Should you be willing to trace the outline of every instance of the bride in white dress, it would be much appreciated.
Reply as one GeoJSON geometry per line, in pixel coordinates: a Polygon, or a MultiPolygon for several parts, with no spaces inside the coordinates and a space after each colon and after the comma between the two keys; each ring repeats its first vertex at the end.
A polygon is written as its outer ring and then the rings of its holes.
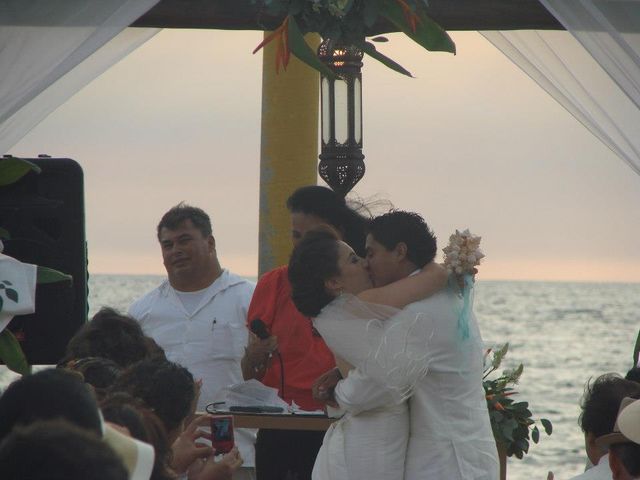
{"type": "MultiPolygon", "coordinates": [[[[341,321],[341,333],[336,341],[346,342],[350,360],[355,364],[368,365],[366,369],[356,368],[335,389],[336,402],[342,407],[344,416],[328,430],[314,467],[313,480],[403,480],[409,428],[409,415],[406,400],[411,385],[423,375],[421,352],[425,348],[424,338],[430,332],[421,332],[414,336],[421,339],[418,349],[411,346],[412,339],[401,335],[386,335],[388,328],[383,321],[398,313],[398,309],[440,290],[446,284],[447,274],[441,266],[430,262],[417,274],[381,288],[373,288],[365,260],[358,257],[346,243],[338,241],[331,231],[319,230],[308,234],[293,252],[289,266],[289,276],[292,284],[294,303],[303,314],[314,317],[327,305],[342,294],[352,294],[362,301],[349,302],[350,295],[344,295],[336,301],[367,309],[365,317],[371,320],[367,334],[372,338],[363,338],[358,322],[341,321]],[[398,346],[387,345],[372,357],[371,346],[384,342],[383,338],[403,344],[398,346]],[[385,384],[372,380],[370,373],[376,374],[385,384]],[[388,379],[398,375],[398,386],[388,379]],[[392,358],[384,358],[390,350],[396,352],[392,358]],[[347,332],[351,324],[354,328],[354,332],[347,332]],[[352,338],[362,338],[360,342],[353,342],[352,338]]],[[[407,327],[408,321],[403,324],[406,331],[429,328],[419,321],[407,327]]]]}

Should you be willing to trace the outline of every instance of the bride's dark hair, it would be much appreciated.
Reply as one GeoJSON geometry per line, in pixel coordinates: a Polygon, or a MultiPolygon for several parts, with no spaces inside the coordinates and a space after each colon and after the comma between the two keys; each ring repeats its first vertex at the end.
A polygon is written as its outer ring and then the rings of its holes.
{"type": "Polygon", "coordinates": [[[304,316],[316,317],[324,307],[335,298],[328,294],[325,287],[325,281],[339,274],[338,259],[338,238],[336,234],[330,227],[320,226],[307,232],[292,252],[288,268],[288,275],[292,290],[292,299],[296,307],[304,316]]]}

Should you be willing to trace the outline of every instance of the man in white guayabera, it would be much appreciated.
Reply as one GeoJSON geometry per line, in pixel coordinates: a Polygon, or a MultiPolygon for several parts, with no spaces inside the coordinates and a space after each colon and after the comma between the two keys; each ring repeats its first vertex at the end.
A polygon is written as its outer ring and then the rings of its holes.
{"type": "MultiPolygon", "coordinates": [[[[472,312],[468,318],[468,335],[462,336],[458,324],[458,317],[461,307],[455,284],[424,299],[410,304],[390,318],[373,304],[371,311],[380,317],[366,323],[366,329],[358,334],[358,328],[354,326],[366,308],[355,306],[353,301],[326,307],[313,323],[335,354],[352,363],[370,377],[398,393],[397,398],[409,397],[409,438],[405,462],[405,480],[457,479],[494,480],[500,475],[495,441],[491,429],[482,381],[483,361],[483,343],[475,317],[472,312]],[[365,363],[358,365],[361,359],[354,345],[364,342],[369,343],[365,363]],[[403,386],[402,376],[408,380],[403,386]]],[[[394,211],[372,220],[366,242],[368,268],[376,291],[415,273],[435,257],[436,240],[421,216],[410,212],[394,211]]],[[[338,392],[351,390],[337,385],[338,392]]],[[[323,387],[330,390],[330,382],[323,387]]],[[[350,382],[348,377],[340,382],[350,382]]]]}
{"type": "MultiPolygon", "coordinates": [[[[246,315],[255,285],[221,267],[218,259],[209,216],[201,209],[180,203],[165,214],[158,225],[157,234],[168,279],[131,305],[128,313],[139,322],[144,332],[155,340],[164,349],[168,359],[185,367],[193,374],[194,378],[203,380],[197,409],[203,411],[222,387],[243,381],[240,362],[248,341],[248,331],[246,327],[246,315]]],[[[234,480],[255,478],[254,461],[255,434],[251,430],[239,429],[236,433],[236,442],[245,463],[234,475],[234,480]]]]}

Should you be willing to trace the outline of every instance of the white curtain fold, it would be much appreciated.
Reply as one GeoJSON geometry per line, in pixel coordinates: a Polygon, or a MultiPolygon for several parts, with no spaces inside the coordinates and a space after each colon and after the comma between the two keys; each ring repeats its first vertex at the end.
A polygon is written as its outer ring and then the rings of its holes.
{"type": "Polygon", "coordinates": [[[124,29],[159,1],[157,0],[4,0],[0,5],[0,153],[5,152],[56,108],[96,77],[154,35],[158,29],[124,29]]]}
{"type": "Polygon", "coordinates": [[[640,174],[640,33],[640,0],[541,0],[544,5],[565,27],[568,31],[518,31],[480,32],[492,43],[534,80],[632,168],[636,173],[640,174]]]}

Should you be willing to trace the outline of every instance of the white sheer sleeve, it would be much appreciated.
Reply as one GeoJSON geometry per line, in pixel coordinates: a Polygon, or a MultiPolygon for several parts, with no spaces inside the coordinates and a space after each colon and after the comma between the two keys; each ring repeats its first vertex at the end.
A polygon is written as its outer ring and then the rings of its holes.
{"type": "Polygon", "coordinates": [[[428,369],[429,358],[427,347],[433,335],[433,323],[426,315],[381,305],[366,303],[351,295],[342,295],[326,307],[314,321],[315,326],[329,347],[334,353],[361,370],[361,372],[389,389],[397,400],[401,401],[407,398],[416,382],[425,375],[428,369]]]}

